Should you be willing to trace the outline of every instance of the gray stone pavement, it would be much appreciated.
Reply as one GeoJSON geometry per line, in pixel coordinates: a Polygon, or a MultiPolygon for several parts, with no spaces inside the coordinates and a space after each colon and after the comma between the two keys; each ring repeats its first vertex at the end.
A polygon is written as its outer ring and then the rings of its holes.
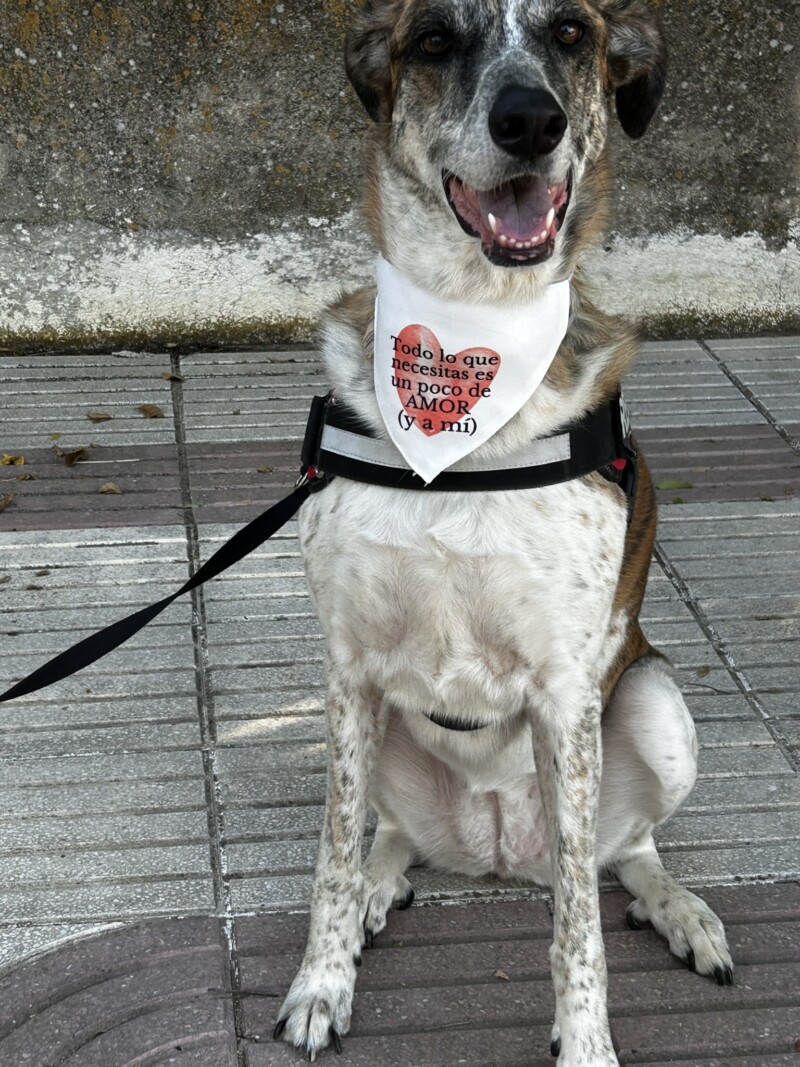
{"type": "MultiPolygon", "coordinates": [[[[266,1041],[278,999],[300,952],[324,786],[321,636],[307,597],[293,524],[246,561],[171,609],[130,643],[78,676],[0,710],[0,1063],[119,1067],[166,1063],[250,1067],[297,1062],[292,1052],[266,1041]]],[[[660,530],[644,614],[648,634],[678,665],[701,743],[699,782],[684,808],[658,834],[666,865],[685,884],[703,888],[730,923],[742,977],[734,994],[683,973],[651,933],[626,931],[622,893],[605,899],[612,1007],[622,1061],[772,1067],[795,1061],[800,1024],[797,972],[800,857],[800,730],[798,644],[800,633],[800,340],[781,338],[647,344],[626,388],[634,423],[660,489],[660,530]]],[[[298,349],[237,353],[0,356],[0,457],[25,457],[0,470],[0,690],[79,637],[175,589],[221,541],[287,491],[293,480],[308,397],[324,385],[314,353],[298,349]],[[164,417],[145,418],[142,405],[157,405],[164,417]]],[[[497,883],[448,877],[419,869],[411,879],[424,906],[397,917],[364,971],[353,1034],[342,1064],[539,1064],[551,1010],[546,979],[547,895],[497,883]]]]}

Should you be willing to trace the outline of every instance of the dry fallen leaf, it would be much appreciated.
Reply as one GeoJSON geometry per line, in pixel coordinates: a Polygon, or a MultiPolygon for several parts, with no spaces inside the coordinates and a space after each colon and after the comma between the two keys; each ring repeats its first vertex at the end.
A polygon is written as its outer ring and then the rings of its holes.
{"type": "Polygon", "coordinates": [[[48,568],[43,568],[35,572],[35,577],[43,577],[49,575],[52,571],[48,568]]]}
{"type": "Polygon", "coordinates": [[[109,481],[100,486],[99,492],[103,494],[113,494],[122,495],[122,491],[118,484],[112,481],[109,481]]]}
{"type": "Polygon", "coordinates": [[[9,494],[0,498],[0,514],[4,511],[13,503],[15,498],[13,494],[9,494]]]}
{"type": "Polygon", "coordinates": [[[79,448],[70,452],[62,453],[62,457],[64,460],[66,465],[71,467],[80,461],[87,459],[89,454],[86,448],[79,448]]]}
{"type": "Polygon", "coordinates": [[[709,666],[705,665],[696,669],[696,675],[699,677],[707,677],[711,670],[709,666]]]}
{"type": "Polygon", "coordinates": [[[37,480],[37,476],[30,472],[22,472],[16,475],[16,480],[22,481],[37,480]]]}
{"type": "Polygon", "coordinates": [[[274,473],[274,468],[268,465],[264,465],[257,468],[257,473],[274,473]]]}
{"type": "Polygon", "coordinates": [[[186,378],[182,375],[171,372],[164,372],[161,376],[165,381],[185,382],[186,378]]]}
{"type": "Polygon", "coordinates": [[[62,433],[58,432],[50,435],[50,439],[53,441],[57,441],[60,437],[62,433]]]}
{"type": "Polygon", "coordinates": [[[86,412],[86,417],[94,423],[99,423],[112,420],[113,416],[107,413],[94,411],[86,412]]]}
{"type": "Polygon", "coordinates": [[[497,969],[494,973],[493,977],[502,980],[506,981],[510,981],[509,977],[503,970],[497,969]]]}
{"type": "Polygon", "coordinates": [[[138,406],[137,410],[146,418],[164,418],[164,412],[158,405],[152,404],[143,404],[138,406]]]}
{"type": "Polygon", "coordinates": [[[6,466],[11,465],[21,466],[25,464],[25,457],[22,455],[18,455],[4,454],[0,460],[0,465],[6,466]]]}
{"type": "Polygon", "coordinates": [[[12,579],[10,575],[4,575],[0,577],[0,585],[10,583],[12,579]]]}

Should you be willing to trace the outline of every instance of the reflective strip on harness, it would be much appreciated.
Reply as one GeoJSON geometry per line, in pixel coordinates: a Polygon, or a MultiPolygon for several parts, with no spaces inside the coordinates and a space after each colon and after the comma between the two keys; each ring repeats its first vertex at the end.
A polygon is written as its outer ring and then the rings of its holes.
{"type": "MultiPolygon", "coordinates": [[[[411,470],[401,453],[388,438],[372,438],[330,425],[325,423],[321,440],[321,450],[366,463],[397,469],[411,470]]],[[[480,471],[487,472],[542,466],[554,462],[567,461],[571,458],[570,437],[568,432],[557,436],[538,440],[530,443],[520,450],[496,460],[479,460],[471,456],[461,459],[447,470],[462,472],[480,471]]]]}

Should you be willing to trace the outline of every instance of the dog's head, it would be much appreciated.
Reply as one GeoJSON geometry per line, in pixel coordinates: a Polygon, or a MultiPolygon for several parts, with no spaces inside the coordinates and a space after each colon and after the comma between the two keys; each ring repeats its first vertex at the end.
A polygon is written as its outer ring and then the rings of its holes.
{"type": "Polygon", "coordinates": [[[526,267],[547,261],[562,242],[576,248],[592,225],[593,205],[599,198],[585,189],[604,152],[609,97],[615,95],[617,117],[629,137],[642,136],[656,110],[664,87],[666,53],[651,9],[645,0],[365,0],[347,40],[347,72],[359,97],[378,127],[386,156],[428,205],[446,210],[453,226],[471,236],[476,253],[498,267],[526,267]]]}

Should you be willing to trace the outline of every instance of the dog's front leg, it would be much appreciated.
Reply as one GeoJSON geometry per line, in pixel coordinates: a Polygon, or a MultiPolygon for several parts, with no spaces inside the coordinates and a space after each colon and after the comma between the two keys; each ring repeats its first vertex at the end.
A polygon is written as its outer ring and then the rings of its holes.
{"type": "Polygon", "coordinates": [[[554,939],[551,951],[551,966],[556,996],[556,1014],[552,1052],[559,1053],[558,1067],[618,1067],[611,1040],[606,1007],[607,974],[600,922],[596,857],[596,827],[601,767],[600,696],[590,685],[580,686],[573,677],[569,684],[569,697],[565,701],[563,689],[545,701],[533,718],[534,754],[546,819],[553,871],[554,897],[554,939]]]}
{"type": "Polygon", "coordinates": [[[360,919],[362,900],[361,848],[368,801],[369,776],[385,725],[385,711],[378,695],[340,670],[329,667],[327,706],[328,776],[326,808],[312,895],[309,936],[301,967],[283,1004],[274,1037],[283,1037],[305,1051],[310,1061],[330,1043],[341,1052],[341,1036],[349,1030],[353,992],[362,943],[360,919]]]}

